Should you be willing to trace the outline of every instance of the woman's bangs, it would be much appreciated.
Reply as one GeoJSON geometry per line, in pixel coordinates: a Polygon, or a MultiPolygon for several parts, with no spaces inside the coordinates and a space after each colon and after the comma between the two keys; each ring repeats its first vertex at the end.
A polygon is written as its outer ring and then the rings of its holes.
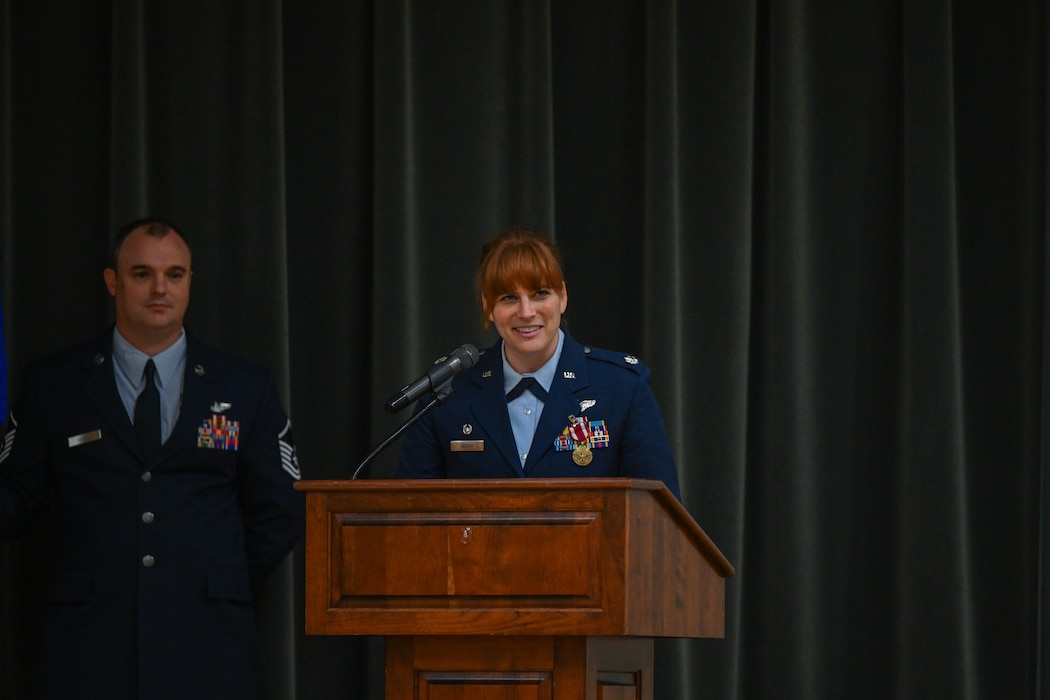
{"type": "Polygon", "coordinates": [[[514,291],[521,288],[531,291],[547,288],[559,291],[562,281],[556,265],[541,255],[537,255],[537,251],[523,248],[519,248],[511,252],[500,264],[494,279],[502,289],[493,291],[498,294],[514,291]]]}

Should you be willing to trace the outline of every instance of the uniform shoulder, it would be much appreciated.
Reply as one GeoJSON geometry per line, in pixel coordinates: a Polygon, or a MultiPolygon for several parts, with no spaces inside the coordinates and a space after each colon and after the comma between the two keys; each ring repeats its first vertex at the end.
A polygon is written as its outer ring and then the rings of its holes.
{"type": "Polygon", "coordinates": [[[270,370],[262,365],[226,350],[218,348],[201,341],[193,336],[188,336],[187,355],[187,362],[201,363],[207,366],[213,366],[224,370],[245,373],[253,375],[262,375],[271,374],[270,370]]]}
{"type": "Polygon", "coordinates": [[[593,347],[594,346],[584,345],[583,350],[585,356],[588,360],[601,362],[604,364],[617,366],[635,373],[641,375],[647,371],[645,366],[638,357],[630,353],[593,347]]]}
{"type": "Polygon", "coordinates": [[[27,365],[27,371],[49,373],[57,371],[61,368],[67,367],[71,368],[83,365],[99,365],[103,363],[109,348],[102,338],[95,338],[90,340],[52,350],[29,361],[27,365]]]}

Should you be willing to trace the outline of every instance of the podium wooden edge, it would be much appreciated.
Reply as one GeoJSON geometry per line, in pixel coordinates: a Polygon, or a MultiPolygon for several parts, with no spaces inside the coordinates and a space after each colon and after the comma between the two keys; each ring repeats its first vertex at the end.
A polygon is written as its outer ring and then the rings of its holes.
{"type": "Polygon", "coordinates": [[[735,577],[735,569],[718,547],[697,522],[688,510],[667,488],[663,482],[657,480],[626,478],[559,478],[555,479],[527,478],[513,479],[399,479],[339,480],[305,480],[294,483],[294,489],[306,492],[321,492],[345,489],[348,483],[353,483],[355,489],[380,491],[403,487],[410,483],[415,488],[442,490],[478,490],[511,486],[527,490],[544,490],[561,487],[583,486],[597,488],[643,489],[657,492],[656,497],[664,508],[670,511],[681,521],[689,525],[689,533],[710,563],[723,578],[735,577]]]}
{"type": "MultiPolygon", "coordinates": [[[[322,480],[299,482],[295,488],[307,492],[306,592],[307,634],[370,634],[382,636],[404,634],[405,625],[425,618],[430,634],[569,634],[715,638],[724,636],[725,579],[735,573],[729,562],[684,507],[659,480],[590,477],[544,479],[322,480]],[[424,538],[446,537],[443,517],[427,524],[429,512],[442,512],[452,504],[494,514],[523,503],[546,514],[574,512],[579,498],[600,510],[577,513],[586,517],[568,530],[562,520],[556,528],[571,552],[587,546],[583,567],[561,580],[563,599],[547,590],[510,589],[486,578],[486,566],[460,580],[485,582],[485,593],[455,589],[455,605],[432,599],[445,596],[447,562],[432,560],[445,549],[430,542],[408,559],[432,564],[421,588],[414,573],[394,575],[398,586],[386,595],[395,605],[375,597],[396,565],[386,562],[363,567],[343,562],[349,551],[366,552],[393,535],[375,529],[362,541],[351,533],[376,526],[371,513],[386,521],[388,511],[409,510],[408,527],[423,527],[424,538]],[[661,563],[676,562],[664,578],[647,575],[654,554],[661,563]],[[509,599],[475,597],[501,589],[509,596],[523,596],[517,606],[509,599]],[[650,604],[656,599],[691,602],[682,609],[650,604]],[[648,547],[649,542],[665,543],[659,552],[648,547]],[[623,537],[627,532],[645,533],[645,537],[623,537]]],[[[384,557],[382,545],[364,558],[384,557]]],[[[543,571],[544,564],[533,560],[529,565],[543,571]]],[[[521,571],[509,581],[524,581],[521,571]]]]}

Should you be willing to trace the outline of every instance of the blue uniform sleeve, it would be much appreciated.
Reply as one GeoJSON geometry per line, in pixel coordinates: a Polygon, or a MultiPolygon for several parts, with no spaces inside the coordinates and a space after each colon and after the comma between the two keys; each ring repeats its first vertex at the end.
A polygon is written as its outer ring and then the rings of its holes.
{"type": "Polygon", "coordinates": [[[23,396],[10,414],[0,454],[0,540],[15,536],[26,530],[36,517],[46,510],[51,489],[47,440],[38,412],[30,399],[37,393],[33,389],[36,380],[27,372],[23,396]]]}
{"type": "Polygon", "coordinates": [[[622,438],[623,442],[621,471],[625,476],[663,481],[676,498],[681,500],[680,489],[675,462],[670,447],[664,422],[657,402],[648,382],[649,370],[643,365],[639,365],[639,380],[630,406],[626,432],[622,438]]]}
{"type": "Polygon", "coordinates": [[[257,581],[280,563],[302,536],[305,522],[305,495],[294,489],[294,483],[301,478],[292,435],[291,422],[282,408],[272,375],[267,374],[266,387],[261,398],[256,424],[246,444],[242,447],[239,466],[240,482],[240,498],[242,503],[248,561],[253,580],[257,581]]]}

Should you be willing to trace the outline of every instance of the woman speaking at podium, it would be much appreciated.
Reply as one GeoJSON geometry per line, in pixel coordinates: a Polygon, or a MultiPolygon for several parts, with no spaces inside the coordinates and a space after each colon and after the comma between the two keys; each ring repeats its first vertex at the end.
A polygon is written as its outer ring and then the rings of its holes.
{"type": "Polygon", "coordinates": [[[661,480],[677,498],[681,498],[676,469],[658,404],[648,383],[649,369],[632,355],[582,345],[560,326],[569,301],[559,253],[551,239],[531,231],[515,228],[491,239],[483,248],[476,281],[484,329],[493,324],[501,340],[482,353],[476,365],[452,378],[452,396],[437,410],[429,412],[404,435],[396,477],[403,478],[626,477],[661,480]]]}

